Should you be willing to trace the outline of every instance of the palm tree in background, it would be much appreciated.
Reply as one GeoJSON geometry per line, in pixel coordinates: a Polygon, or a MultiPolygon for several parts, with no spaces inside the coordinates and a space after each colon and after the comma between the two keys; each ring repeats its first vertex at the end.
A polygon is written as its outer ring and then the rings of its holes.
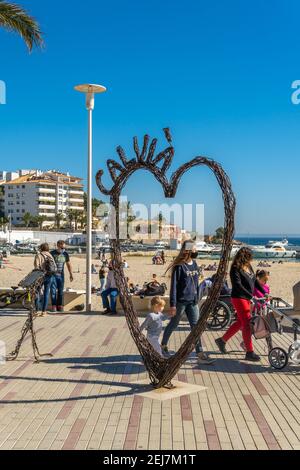
{"type": "Polygon", "coordinates": [[[61,213],[57,213],[55,216],[55,224],[57,229],[60,230],[62,221],[64,220],[64,215],[61,213]]]}
{"type": "Polygon", "coordinates": [[[130,201],[128,201],[127,204],[126,208],[127,210],[127,237],[130,241],[130,224],[136,220],[137,218],[137,217],[134,213],[132,207],[132,205],[130,201]]]}
{"type": "Polygon", "coordinates": [[[67,218],[70,223],[70,228],[75,229],[76,232],[78,229],[78,224],[82,215],[81,211],[68,209],[70,210],[67,210],[67,218]],[[74,221],[74,225],[73,227],[73,223],[74,221]]]}
{"type": "Polygon", "coordinates": [[[82,215],[81,211],[75,210],[74,211],[73,215],[74,219],[75,227],[75,231],[79,230],[78,229],[78,226],[80,219],[82,215]]]}
{"type": "Polygon", "coordinates": [[[159,240],[162,240],[163,236],[163,226],[166,221],[165,217],[164,217],[162,212],[160,212],[158,216],[159,230],[159,240]]]}
{"type": "Polygon", "coordinates": [[[38,47],[42,47],[44,42],[43,39],[39,24],[26,10],[19,5],[2,0],[0,0],[0,27],[1,27],[9,31],[18,33],[23,39],[31,52],[34,46],[38,47]]]}
{"type": "Polygon", "coordinates": [[[3,216],[1,217],[0,218],[0,226],[1,230],[2,230],[7,227],[7,226],[9,223],[9,219],[7,217],[3,216]]]}
{"type": "Polygon", "coordinates": [[[33,217],[32,216],[31,214],[27,212],[27,213],[24,214],[23,219],[22,219],[26,226],[26,228],[28,228],[31,222],[33,217]]]}
{"type": "Polygon", "coordinates": [[[70,228],[73,229],[74,214],[74,210],[69,209],[66,211],[66,215],[68,222],[69,220],[70,228]]]}
{"type": "Polygon", "coordinates": [[[85,213],[81,213],[81,214],[78,219],[79,224],[80,224],[82,229],[86,228],[87,222],[87,217],[85,213]]]}

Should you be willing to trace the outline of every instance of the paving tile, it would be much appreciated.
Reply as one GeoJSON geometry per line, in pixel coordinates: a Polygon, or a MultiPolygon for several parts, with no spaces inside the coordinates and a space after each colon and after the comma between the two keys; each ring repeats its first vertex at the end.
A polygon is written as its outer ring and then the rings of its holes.
{"type": "MultiPolygon", "coordinates": [[[[262,356],[262,362],[259,366],[243,363],[243,355],[229,354],[224,358],[217,354],[214,340],[218,334],[205,331],[204,340],[207,348],[217,358],[216,367],[197,367],[193,353],[176,377],[185,386],[197,386],[193,393],[173,394],[169,391],[166,399],[161,401],[152,396],[132,394],[132,384],[142,382],[148,386],[149,380],[142,365],[124,318],[120,317],[109,319],[100,316],[66,315],[36,319],[40,351],[53,351],[54,358],[43,358],[39,365],[33,364],[30,340],[25,341],[21,356],[17,362],[10,362],[0,367],[0,449],[53,450],[69,449],[140,450],[244,450],[267,449],[300,450],[299,378],[287,370],[270,373],[267,359],[263,354],[263,342],[255,342],[255,348],[262,356]]],[[[0,327],[1,336],[11,350],[24,322],[8,317],[0,327]]],[[[170,347],[176,349],[189,333],[180,327],[171,338],[170,347]]],[[[238,335],[232,342],[232,349],[238,350],[240,339],[238,335]]],[[[280,337],[278,343],[287,348],[288,340],[280,337]]]]}

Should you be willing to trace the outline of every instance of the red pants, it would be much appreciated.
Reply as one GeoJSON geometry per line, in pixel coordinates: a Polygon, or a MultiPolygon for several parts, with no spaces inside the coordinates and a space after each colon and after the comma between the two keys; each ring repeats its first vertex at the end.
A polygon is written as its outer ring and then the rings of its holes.
{"type": "Polygon", "coordinates": [[[251,305],[250,300],[236,298],[232,298],[232,303],[237,313],[237,322],[233,323],[227,332],[223,337],[224,342],[228,342],[238,331],[242,330],[243,339],[247,352],[253,352],[253,348],[251,330],[250,326],[251,314],[251,305]]]}

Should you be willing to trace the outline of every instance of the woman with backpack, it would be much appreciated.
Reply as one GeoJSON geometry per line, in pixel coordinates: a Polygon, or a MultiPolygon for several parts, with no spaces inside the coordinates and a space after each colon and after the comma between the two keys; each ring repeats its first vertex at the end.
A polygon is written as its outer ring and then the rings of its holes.
{"type": "MultiPolygon", "coordinates": [[[[194,241],[185,241],[179,254],[167,271],[171,271],[172,274],[170,296],[171,316],[175,315],[167,326],[165,330],[162,342],[162,350],[165,356],[169,355],[167,344],[171,335],[177,328],[184,313],[186,314],[192,331],[198,323],[200,318],[199,305],[199,268],[196,261],[198,254],[194,241]]],[[[200,336],[195,346],[199,365],[212,365],[215,361],[203,350],[200,336]]]]}
{"type": "MultiPolygon", "coordinates": [[[[34,268],[43,271],[45,274],[45,278],[43,288],[44,286],[44,293],[42,301],[41,309],[41,314],[42,316],[46,313],[48,305],[50,294],[51,287],[55,279],[55,274],[57,270],[57,267],[54,259],[50,253],[49,244],[45,243],[40,246],[39,252],[36,256],[34,262],[34,268]]],[[[40,303],[38,300],[38,304],[40,303]]]]}

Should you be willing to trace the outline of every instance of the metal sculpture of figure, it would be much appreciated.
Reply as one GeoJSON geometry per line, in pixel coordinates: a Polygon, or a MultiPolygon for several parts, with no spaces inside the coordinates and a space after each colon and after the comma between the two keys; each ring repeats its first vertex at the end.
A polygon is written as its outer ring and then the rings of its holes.
{"type": "Polygon", "coordinates": [[[37,315],[36,305],[36,301],[38,294],[43,286],[45,273],[42,271],[34,270],[24,279],[19,283],[19,287],[23,288],[24,290],[22,305],[28,312],[28,317],[22,329],[21,336],[17,343],[15,348],[13,352],[11,352],[7,358],[8,361],[13,361],[17,359],[22,345],[28,333],[32,334],[31,335],[32,345],[35,361],[37,364],[39,361],[39,357],[43,357],[47,356],[52,357],[52,354],[40,354],[36,339],[36,335],[34,327],[34,321],[37,315]]]}
{"type": "Polygon", "coordinates": [[[175,154],[170,131],[167,127],[164,131],[169,146],[164,150],[156,154],[157,139],[150,140],[149,136],[145,135],[142,149],[140,150],[137,138],[134,138],[134,146],[135,158],[128,160],[122,147],[118,147],[117,150],[121,163],[111,160],[107,160],[107,166],[114,185],[109,191],[102,183],[104,171],[100,170],[95,178],[99,189],[103,194],[110,196],[111,203],[115,210],[116,226],[116,236],[111,240],[112,252],[112,259],[116,282],[120,293],[120,298],[131,334],[142,357],[152,384],[156,388],[164,387],[172,389],[172,380],[193,349],[198,337],[204,332],[209,314],[215,308],[225,278],[233,242],[236,203],[229,178],[219,163],[211,159],[200,156],[183,165],[168,179],[166,174],[170,167],[175,154]],[[138,170],[145,170],[150,171],[162,187],[166,198],[174,198],[176,194],[182,176],[189,170],[198,166],[206,166],[214,173],[222,193],[224,205],[225,217],[224,234],[221,258],[216,277],[207,300],[202,308],[202,314],[198,324],[189,335],[175,355],[168,359],[162,358],[153,348],[141,332],[137,316],[131,298],[128,294],[122,263],[119,234],[120,234],[119,213],[120,209],[119,204],[121,193],[129,178],[138,170]]]}

